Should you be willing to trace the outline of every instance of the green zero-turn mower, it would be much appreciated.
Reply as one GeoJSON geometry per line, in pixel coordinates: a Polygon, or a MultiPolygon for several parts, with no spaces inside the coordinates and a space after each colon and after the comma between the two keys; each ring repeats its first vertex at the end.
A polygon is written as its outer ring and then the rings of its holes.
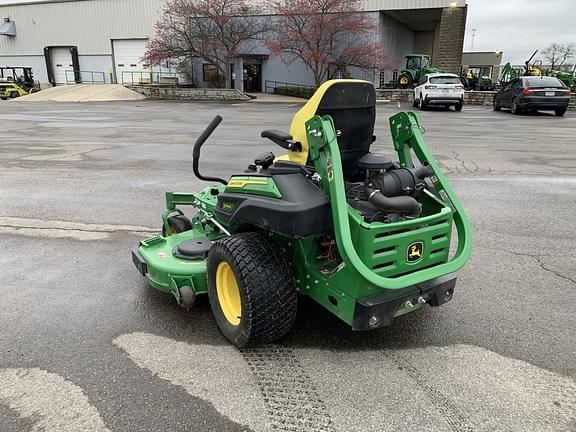
{"type": "Polygon", "coordinates": [[[277,158],[271,153],[261,154],[245,172],[226,180],[201,174],[198,167],[201,147],[223,119],[218,115],[196,141],[193,151],[193,170],[198,179],[219,183],[196,193],[167,192],[162,235],[142,240],[132,255],[134,263],[151,286],[173,295],[181,306],[190,308],[198,295],[207,293],[216,322],[226,338],[239,347],[276,340],[286,334],[293,326],[297,308],[297,293],[310,297],[358,331],[388,326],[394,318],[429,306],[439,306],[452,299],[456,282],[455,272],[467,262],[471,253],[471,228],[462,207],[423,140],[418,120],[413,113],[402,112],[389,119],[397,162],[384,155],[369,152],[374,138],[376,96],[371,83],[355,80],[334,80],[324,83],[293,119],[290,134],[274,130],[263,131],[262,135],[288,151],[288,156],[277,158]],[[180,206],[193,206],[198,212],[190,219],[184,216],[180,206]],[[454,225],[457,233],[457,245],[451,250],[451,236],[454,225]]]}

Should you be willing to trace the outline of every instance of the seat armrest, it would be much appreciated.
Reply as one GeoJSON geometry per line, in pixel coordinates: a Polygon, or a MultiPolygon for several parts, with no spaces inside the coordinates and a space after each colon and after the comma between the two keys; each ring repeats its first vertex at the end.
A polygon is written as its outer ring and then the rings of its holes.
{"type": "Polygon", "coordinates": [[[269,139],[275,143],[283,148],[293,151],[301,151],[302,147],[301,143],[293,141],[292,136],[288,133],[277,130],[266,130],[261,133],[261,137],[269,139]]]}
{"type": "Polygon", "coordinates": [[[289,134],[285,132],[278,130],[264,130],[266,131],[262,131],[261,136],[263,138],[267,138],[277,143],[292,140],[292,136],[289,134]]]}

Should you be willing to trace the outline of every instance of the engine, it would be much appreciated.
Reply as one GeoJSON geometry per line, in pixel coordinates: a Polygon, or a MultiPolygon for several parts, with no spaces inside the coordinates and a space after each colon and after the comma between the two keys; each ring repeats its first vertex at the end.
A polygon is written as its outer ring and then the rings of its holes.
{"type": "Polygon", "coordinates": [[[358,163],[359,168],[366,173],[364,182],[346,182],[346,193],[349,204],[360,212],[367,222],[391,222],[418,217],[422,211],[422,205],[415,199],[419,192],[428,187],[425,179],[433,175],[433,170],[428,165],[413,169],[403,168],[384,155],[374,154],[369,153],[361,158],[358,163]]]}

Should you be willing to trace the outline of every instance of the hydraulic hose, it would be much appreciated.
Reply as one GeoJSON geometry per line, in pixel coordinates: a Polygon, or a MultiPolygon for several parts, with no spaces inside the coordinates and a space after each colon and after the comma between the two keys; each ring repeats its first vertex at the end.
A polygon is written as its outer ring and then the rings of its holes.
{"type": "Polygon", "coordinates": [[[403,196],[387,197],[378,190],[374,190],[369,196],[368,201],[382,211],[398,213],[406,213],[412,217],[416,217],[421,214],[422,208],[419,202],[411,196],[403,196]]]}

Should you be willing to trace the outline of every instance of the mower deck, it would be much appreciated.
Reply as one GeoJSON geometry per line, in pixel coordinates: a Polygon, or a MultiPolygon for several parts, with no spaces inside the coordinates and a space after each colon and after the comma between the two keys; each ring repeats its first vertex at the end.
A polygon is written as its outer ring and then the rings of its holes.
{"type": "Polygon", "coordinates": [[[203,294],[207,293],[206,282],[206,255],[209,247],[203,256],[199,253],[196,257],[184,258],[178,257],[178,247],[188,241],[212,244],[203,232],[194,229],[177,235],[165,237],[158,236],[149,238],[140,242],[138,249],[132,251],[132,257],[135,265],[151,286],[162,291],[174,294],[178,300],[178,287],[189,286],[193,288],[196,294],[203,294]]]}

